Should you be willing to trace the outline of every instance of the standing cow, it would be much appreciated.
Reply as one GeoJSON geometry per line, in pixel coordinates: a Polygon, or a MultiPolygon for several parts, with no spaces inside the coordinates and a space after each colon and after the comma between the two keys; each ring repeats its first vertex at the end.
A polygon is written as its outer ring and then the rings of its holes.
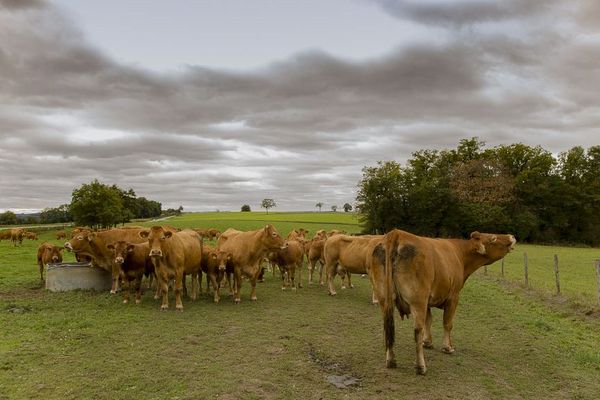
{"type": "Polygon", "coordinates": [[[113,252],[114,258],[114,263],[119,266],[123,279],[127,284],[126,290],[123,290],[123,303],[128,304],[132,289],[135,284],[136,296],[135,303],[138,304],[141,302],[141,297],[142,293],[141,286],[143,275],[150,276],[154,273],[154,268],[149,256],[149,246],[147,242],[139,243],[135,244],[124,241],[118,241],[113,244],[108,244],[107,248],[113,252]]]}
{"type": "Polygon", "coordinates": [[[501,235],[473,232],[468,240],[456,239],[436,239],[418,236],[399,230],[393,230],[384,236],[382,243],[376,246],[370,257],[370,268],[379,298],[382,311],[386,350],[386,364],[389,369],[397,366],[393,349],[395,332],[394,321],[394,308],[397,308],[402,318],[412,313],[414,320],[414,333],[416,348],[416,372],[421,375],[426,373],[423,347],[432,348],[431,325],[431,307],[443,308],[443,320],[444,334],[442,351],[449,354],[455,351],[450,335],[459,298],[459,294],[469,276],[479,268],[501,259],[514,248],[516,241],[513,235],[501,235]]]}
{"type": "MultiPolygon", "coordinates": [[[[221,283],[225,276],[227,281],[231,295],[233,295],[232,280],[233,271],[232,258],[231,254],[223,251],[218,251],[208,246],[204,246],[202,253],[202,272],[206,273],[207,277],[207,292],[209,292],[209,284],[212,284],[214,291],[214,302],[219,304],[220,298],[220,293],[221,283]]],[[[200,280],[200,287],[201,285],[201,278],[200,280]]]]}
{"type": "Polygon", "coordinates": [[[43,274],[44,270],[44,266],[49,263],[58,263],[63,261],[62,254],[63,247],[58,247],[47,242],[43,242],[38,248],[37,253],[37,263],[39,267],[40,276],[40,280],[44,282],[44,278],[43,274]]]}
{"type": "Polygon", "coordinates": [[[11,232],[11,241],[16,248],[17,244],[22,245],[23,240],[25,236],[25,229],[21,228],[12,228],[10,232],[11,232]]]}
{"type": "Polygon", "coordinates": [[[256,291],[256,283],[261,270],[260,263],[266,253],[283,247],[284,243],[276,228],[269,224],[263,228],[255,231],[242,232],[231,228],[222,233],[217,242],[217,250],[226,252],[232,254],[232,261],[234,268],[234,287],[235,295],[234,300],[238,304],[241,300],[241,291],[242,275],[248,277],[252,286],[251,295],[251,300],[257,300],[256,291]]]}
{"type": "Polygon", "coordinates": [[[177,310],[183,310],[181,295],[183,290],[183,280],[184,274],[192,274],[192,292],[191,299],[196,300],[198,291],[198,274],[201,273],[202,241],[198,234],[192,230],[184,230],[177,233],[159,226],[155,226],[150,229],[145,229],[139,232],[140,237],[147,240],[149,244],[149,255],[153,263],[159,287],[162,293],[162,300],[161,311],[169,308],[168,296],[169,280],[173,279],[176,305],[177,310]]]}
{"type": "Polygon", "coordinates": [[[277,249],[270,252],[268,257],[269,261],[278,266],[281,274],[282,282],[282,290],[285,290],[287,286],[290,286],[292,290],[296,290],[297,287],[302,288],[301,268],[302,266],[304,253],[302,244],[297,240],[286,240],[284,244],[283,248],[277,249]],[[296,271],[298,271],[298,283],[296,286],[296,271]]]}

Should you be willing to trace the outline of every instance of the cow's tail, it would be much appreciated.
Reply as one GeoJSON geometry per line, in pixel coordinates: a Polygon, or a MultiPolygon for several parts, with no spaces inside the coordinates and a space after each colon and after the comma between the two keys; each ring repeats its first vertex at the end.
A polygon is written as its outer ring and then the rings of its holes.
{"type": "Polygon", "coordinates": [[[382,306],[386,350],[393,347],[395,340],[394,305],[394,286],[392,268],[393,270],[393,253],[397,246],[398,235],[396,231],[390,231],[385,237],[385,277],[384,300],[382,306]]]}

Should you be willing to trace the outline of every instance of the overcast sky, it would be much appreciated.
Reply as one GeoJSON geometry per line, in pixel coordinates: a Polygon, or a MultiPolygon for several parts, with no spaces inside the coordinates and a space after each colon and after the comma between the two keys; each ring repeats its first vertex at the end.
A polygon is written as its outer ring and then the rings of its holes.
{"type": "Polygon", "coordinates": [[[136,190],[136,194],[163,202],[163,208],[183,206],[186,211],[238,210],[246,202],[257,211],[262,198],[273,198],[279,206],[274,210],[314,210],[317,201],[329,206],[354,202],[362,167],[384,160],[406,161],[416,149],[455,147],[460,139],[477,136],[491,146],[521,142],[558,153],[579,144],[585,147],[600,144],[600,1],[596,0],[407,0],[135,0],[0,0],[0,210],[34,210],[70,202],[72,189],[97,177],[102,182],[136,190]]]}

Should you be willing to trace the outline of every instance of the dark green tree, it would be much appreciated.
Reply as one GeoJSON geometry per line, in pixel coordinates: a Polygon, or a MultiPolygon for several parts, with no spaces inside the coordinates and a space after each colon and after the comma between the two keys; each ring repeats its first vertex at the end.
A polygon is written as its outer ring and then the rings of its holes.
{"type": "Polygon", "coordinates": [[[266,198],[262,200],[261,204],[261,208],[265,208],[268,215],[268,211],[271,207],[272,208],[276,207],[276,204],[274,200],[269,198],[266,198]]]}
{"type": "Polygon", "coordinates": [[[241,211],[244,212],[250,212],[251,210],[251,209],[250,205],[246,204],[245,204],[241,207],[241,211]]]}
{"type": "Polygon", "coordinates": [[[345,203],[343,206],[344,211],[347,212],[348,212],[352,211],[353,207],[349,203],[345,203]]]}
{"type": "Polygon", "coordinates": [[[9,210],[8,210],[3,213],[0,214],[0,225],[15,225],[19,222],[17,217],[15,213],[9,210]]]}
{"type": "Polygon", "coordinates": [[[88,184],[85,184],[73,190],[70,210],[76,224],[96,228],[106,228],[114,226],[122,221],[123,217],[123,202],[120,191],[114,188],[101,183],[97,179],[88,184]]]}

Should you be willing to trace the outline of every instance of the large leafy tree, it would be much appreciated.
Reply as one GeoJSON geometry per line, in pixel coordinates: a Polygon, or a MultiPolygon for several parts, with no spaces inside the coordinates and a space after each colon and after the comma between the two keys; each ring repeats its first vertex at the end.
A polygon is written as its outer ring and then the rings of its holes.
{"type": "Polygon", "coordinates": [[[89,226],[95,228],[101,227],[105,228],[114,226],[122,221],[124,208],[121,192],[117,189],[100,183],[97,179],[88,184],[84,184],[73,190],[71,206],[71,212],[77,225],[89,226]]]}
{"type": "Polygon", "coordinates": [[[268,213],[269,209],[272,208],[276,207],[276,203],[273,199],[269,198],[266,198],[262,200],[261,204],[261,208],[265,208],[268,215],[268,213]]]}

